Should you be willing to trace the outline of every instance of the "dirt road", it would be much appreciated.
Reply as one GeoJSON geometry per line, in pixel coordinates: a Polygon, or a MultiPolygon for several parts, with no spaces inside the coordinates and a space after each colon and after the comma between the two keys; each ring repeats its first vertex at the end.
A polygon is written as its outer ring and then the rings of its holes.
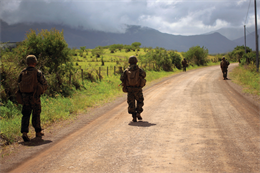
{"type": "MultiPolygon", "coordinates": [[[[83,125],[76,131],[68,136],[53,142],[49,147],[29,158],[24,162],[13,168],[12,172],[42,172],[46,173],[63,172],[143,172],[149,173],[154,172],[236,172],[247,173],[260,171],[260,124],[259,105],[253,104],[232,87],[232,80],[223,80],[219,66],[213,66],[186,72],[177,75],[146,89],[144,93],[145,101],[143,120],[135,123],[131,122],[131,117],[127,112],[127,105],[125,99],[114,107],[107,110],[100,116],[83,125]]],[[[238,64],[230,64],[231,69],[238,64]]],[[[27,150],[39,147],[34,145],[27,150]]],[[[43,140],[49,140],[46,135],[43,140]]]]}

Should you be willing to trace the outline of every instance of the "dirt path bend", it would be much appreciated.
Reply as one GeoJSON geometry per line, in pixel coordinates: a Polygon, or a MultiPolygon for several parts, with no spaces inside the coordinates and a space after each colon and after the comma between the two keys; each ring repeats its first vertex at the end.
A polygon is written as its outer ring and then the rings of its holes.
{"type": "MultiPolygon", "coordinates": [[[[135,123],[131,122],[131,117],[127,112],[127,106],[126,102],[121,103],[103,114],[103,115],[33,157],[25,162],[14,168],[11,172],[42,172],[46,173],[61,172],[138,172],[176,172],[180,173],[187,172],[226,172],[247,173],[260,171],[260,124],[259,105],[252,104],[231,87],[231,80],[223,80],[221,74],[219,66],[212,66],[179,74],[174,76],[163,82],[157,84],[144,91],[145,103],[143,115],[143,120],[135,123]]],[[[230,69],[231,69],[238,64],[231,64],[230,69]]]]}

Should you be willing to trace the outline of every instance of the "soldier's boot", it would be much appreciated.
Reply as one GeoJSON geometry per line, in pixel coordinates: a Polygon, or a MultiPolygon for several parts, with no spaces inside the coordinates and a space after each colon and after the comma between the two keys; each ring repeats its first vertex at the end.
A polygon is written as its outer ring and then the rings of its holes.
{"type": "Polygon", "coordinates": [[[44,136],[44,133],[40,132],[36,132],[36,137],[40,137],[44,136]]]}
{"type": "Polygon", "coordinates": [[[131,121],[136,122],[137,122],[136,117],[136,113],[134,113],[132,114],[133,120],[131,121]]]}
{"type": "Polygon", "coordinates": [[[24,142],[29,142],[30,141],[29,137],[28,137],[26,132],[23,132],[22,139],[23,137],[24,142]]]}
{"type": "Polygon", "coordinates": [[[142,120],[142,118],[140,114],[141,113],[136,113],[136,118],[137,116],[138,120],[142,120]]]}

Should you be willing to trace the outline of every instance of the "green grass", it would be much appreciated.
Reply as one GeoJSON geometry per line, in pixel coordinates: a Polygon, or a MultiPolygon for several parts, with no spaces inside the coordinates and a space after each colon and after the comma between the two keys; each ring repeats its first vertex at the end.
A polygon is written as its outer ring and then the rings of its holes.
{"type": "MultiPolygon", "coordinates": [[[[111,101],[123,94],[122,89],[119,85],[121,83],[119,74],[114,75],[114,65],[117,71],[119,66],[125,67],[127,64],[128,57],[136,53],[132,51],[126,53],[124,50],[113,53],[106,49],[102,55],[105,62],[104,66],[101,67],[101,58],[89,57],[92,55],[89,51],[85,58],[78,56],[74,56],[74,66],[86,70],[95,75],[100,66],[101,68],[101,74],[104,78],[100,81],[96,82],[92,82],[85,80],[82,84],[81,80],[80,83],[84,89],[79,90],[75,90],[71,97],[63,97],[59,95],[52,97],[43,96],[41,99],[42,103],[41,123],[43,129],[57,122],[75,118],[80,113],[84,113],[88,111],[88,108],[97,106],[111,101]],[[109,69],[109,74],[107,77],[107,66],[109,69]],[[119,60],[119,64],[115,62],[119,60]],[[112,60],[112,62],[106,62],[112,60]],[[98,62],[94,61],[98,60],[98,62]]],[[[0,106],[1,116],[0,126],[1,128],[0,134],[10,143],[11,143],[20,139],[21,113],[21,106],[14,105],[10,101],[8,105],[0,106]]],[[[147,86],[152,81],[177,73],[183,71],[176,69],[172,72],[159,71],[161,72],[152,71],[148,71],[152,66],[152,64],[139,64],[139,66],[146,66],[147,80],[147,86]]],[[[34,130],[30,123],[30,130],[29,137],[34,136],[34,130]]],[[[205,67],[203,66],[191,66],[186,69],[189,70],[205,67]]],[[[138,53],[139,55],[147,53],[141,49],[138,53]]],[[[219,65],[219,62],[215,63],[211,63],[208,65],[219,65]]]]}
{"type": "Polygon", "coordinates": [[[73,56],[74,61],[86,61],[91,62],[96,61],[98,60],[101,64],[101,57],[103,57],[103,60],[106,61],[114,61],[114,62],[118,60],[124,60],[128,59],[129,56],[139,54],[137,55],[142,55],[146,54],[143,49],[139,49],[141,50],[137,52],[132,51],[128,52],[125,52],[125,50],[120,50],[122,51],[117,50],[116,52],[112,53],[110,53],[110,50],[104,48],[103,53],[99,58],[97,58],[91,54],[90,50],[86,56],[86,54],[86,52],[83,53],[83,57],[78,56],[73,56]],[[85,56],[87,57],[85,59],[84,56],[85,56]]]}
{"type": "Polygon", "coordinates": [[[233,82],[238,84],[242,86],[243,88],[243,92],[252,94],[260,96],[260,74],[256,72],[256,70],[255,65],[252,64],[248,66],[239,66],[232,70],[232,71],[230,74],[231,77],[233,82]]]}
{"type": "MultiPolygon", "coordinates": [[[[112,75],[110,76],[106,76],[101,82],[96,82],[84,81],[84,90],[78,90],[70,97],[65,98],[58,95],[54,98],[43,96],[41,99],[42,107],[41,120],[42,128],[44,129],[49,126],[56,122],[75,118],[79,113],[83,113],[87,112],[88,108],[97,106],[112,101],[117,97],[123,94],[122,89],[119,85],[121,82],[119,79],[121,75],[112,75]]],[[[2,118],[0,122],[1,134],[10,144],[20,139],[21,133],[20,134],[21,120],[21,106],[13,105],[9,105],[9,106],[13,112],[9,113],[14,116],[7,118],[2,118]]],[[[174,72],[167,72],[163,71],[159,72],[151,71],[147,71],[147,86],[152,81],[179,72],[178,70],[174,72]]],[[[29,137],[34,137],[34,130],[30,123],[30,128],[29,137]]]]}

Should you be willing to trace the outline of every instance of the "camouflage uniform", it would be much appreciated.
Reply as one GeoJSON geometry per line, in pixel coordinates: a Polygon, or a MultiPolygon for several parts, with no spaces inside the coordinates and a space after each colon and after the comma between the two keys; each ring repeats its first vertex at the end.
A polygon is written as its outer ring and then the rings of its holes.
{"type": "MultiPolygon", "coordinates": [[[[21,133],[25,132],[28,133],[29,131],[29,122],[31,113],[32,111],[32,124],[35,129],[35,131],[36,133],[41,132],[42,129],[40,123],[41,104],[40,95],[38,95],[35,93],[22,93],[23,104],[22,113],[23,117],[22,118],[21,133]]],[[[44,76],[40,70],[38,70],[37,75],[37,79],[40,84],[42,84],[45,89],[47,89],[47,82],[44,76]]],[[[18,83],[20,83],[22,80],[22,74],[21,72],[18,79],[18,83]]],[[[35,70],[35,68],[33,67],[27,67],[26,70],[31,71],[35,70]]]]}
{"type": "MultiPolygon", "coordinates": [[[[142,87],[137,87],[127,86],[127,93],[128,91],[127,98],[127,102],[129,106],[128,107],[128,113],[130,114],[139,113],[143,112],[144,99],[142,91],[142,87]],[[135,106],[135,99],[137,102],[137,106],[135,106]]],[[[143,77],[144,79],[146,76],[146,75],[145,71],[138,67],[138,65],[134,64],[130,64],[130,67],[129,65],[128,70],[132,71],[133,70],[137,70],[135,69],[139,68],[139,76],[143,77]]],[[[126,71],[126,69],[122,74],[120,78],[121,81],[124,82],[124,80],[127,80],[126,71]]]]}
{"type": "Polygon", "coordinates": [[[183,67],[183,71],[186,71],[187,63],[186,59],[184,58],[182,62],[183,67]]]}
{"type": "Polygon", "coordinates": [[[226,58],[222,58],[222,60],[220,64],[220,66],[222,70],[224,80],[227,79],[227,75],[228,71],[227,69],[228,69],[229,62],[224,59],[226,58]]]}

